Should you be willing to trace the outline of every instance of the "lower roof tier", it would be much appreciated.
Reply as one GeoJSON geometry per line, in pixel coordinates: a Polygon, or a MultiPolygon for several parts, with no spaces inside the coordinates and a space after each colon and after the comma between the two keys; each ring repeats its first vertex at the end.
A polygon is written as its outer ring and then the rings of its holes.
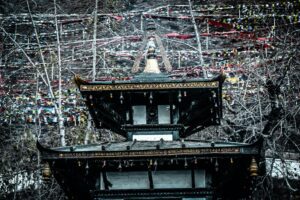
{"type": "Polygon", "coordinates": [[[125,198],[144,199],[156,198],[158,199],[178,197],[184,198],[199,197],[209,198],[216,197],[221,197],[227,199],[242,199],[249,196],[253,178],[264,172],[260,165],[256,165],[261,161],[261,153],[262,139],[260,139],[252,144],[221,142],[208,142],[188,140],[184,141],[132,141],[86,145],[52,148],[51,149],[43,147],[40,143],[36,144],[41,153],[41,159],[49,164],[45,164],[44,174],[45,178],[49,178],[51,172],[66,193],[69,198],[77,200],[82,199],[92,200],[99,199],[121,199],[125,198]]]}
{"type": "Polygon", "coordinates": [[[42,155],[42,160],[71,159],[124,159],[122,160],[131,159],[165,158],[168,157],[224,157],[228,156],[232,157],[246,155],[250,156],[253,155],[259,155],[261,149],[262,141],[260,140],[252,144],[237,143],[213,142],[209,143],[205,142],[189,140],[183,141],[137,141],[132,141],[86,145],[64,147],[52,148],[50,149],[43,147],[38,141],[37,146],[42,155]]]}

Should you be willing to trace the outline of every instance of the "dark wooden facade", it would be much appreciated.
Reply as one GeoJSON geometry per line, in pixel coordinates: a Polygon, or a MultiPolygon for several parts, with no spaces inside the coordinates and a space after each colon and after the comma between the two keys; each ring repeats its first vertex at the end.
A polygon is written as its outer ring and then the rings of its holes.
{"type": "Polygon", "coordinates": [[[252,193],[250,189],[254,179],[259,173],[259,168],[257,164],[260,160],[262,140],[252,144],[245,144],[189,140],[185,138],[209,126],[219,125],[222,114],[222,87],[223,77],[219,76],[209,79],[174,79],[162,74],[151,74],[143,73],[133,79],[120,81],[87,82],[77,77],[75,81],[84,97],[96,127],[109,129],[127,138],[124,142],[108,143],[47,149],[38,143],[38,148],[42,154],[42,159],[48,163],[53,175],[61,185],[68,196],[72,199],[193,199],[238,199],[247,197],[252,193]]]}
{"type": "Polygon", "coordinates": [[[94,120],[96,128],[107,128],[126,137],[130,134],[132,129],[143,128],[146,130],[161,130],[166,128],[178,130],[178,135],[176,139],[180,138],[184,138],[211,125],[218,125],[222,116],[222,102],[221,97],[223,77],[219,76],[211,79],[172,79],[164,75],[145,74],[145,73],[131,80],[123,81],[113,81],[105,82],[85,83],[77,77],[76,82],[82,94],[86,99],[87,105],[94,120]],[[144,106],[145,122],[135,123],[133,113],[135,106],[138,107],[144,106]],[[169,110],[167,121],[159,122],[160,118],[159,108],[164,106],[169,110]]]}
{"type": "Polygon", "coordinates": [[[38,147],[42,154],[43,159],[49,163],[52,172],[54,176],[62,186],[68,195],[77,199],[122,198],[163,197],[167,198],[174,197],[204,198],[211,199],[211,198],[236,199],[249,196],[251,191],[251,184],[254,176],[249,169],[252,163],[252,159],[259,160],[259,156],[261,141],[249,145],[232,143],[205,143],[198,141],[161,141],[157,142],[143,141],[129,141],[120,143],[108,143],[97,145],[58,148],[56,149],[46,149],[38,144],[38,147]],[[155,177],[157,174],[163,177],[155,177]],[[164,180],[167,176],[168,180],[164,180]]]}

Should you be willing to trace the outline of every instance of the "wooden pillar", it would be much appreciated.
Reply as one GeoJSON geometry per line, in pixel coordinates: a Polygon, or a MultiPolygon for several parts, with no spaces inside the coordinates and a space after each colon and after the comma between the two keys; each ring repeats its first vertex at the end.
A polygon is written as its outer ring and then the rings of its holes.
{"type": "Polygon", "coordinates": [[[191,181],[192,187],[194,190],[195,186],[195,168],[194,164],[192,164],[191,171],[191,181]]]}
{"type": "Polygon", "coordinates": [[[154,189],[153,179],[152,175],[151,166],[148,170],[148,174],[149,184],[150,189],[154,189]]]}

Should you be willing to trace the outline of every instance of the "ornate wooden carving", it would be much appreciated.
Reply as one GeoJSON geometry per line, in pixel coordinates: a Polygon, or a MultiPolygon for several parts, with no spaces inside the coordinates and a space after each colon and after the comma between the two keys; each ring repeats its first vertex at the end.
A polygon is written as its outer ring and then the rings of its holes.
{"type": "Polygon", "coordinates": [[[174,89],[182,89],[203,88],[218,88],[219,86],[219,82],[217,81],[213,81],[211,82],[197,82],[167,83],[134,83],[118,84],[88,85],[80,85],[80,90],[83,91],[113,91],[132,90],[153,90],[174,89]]]}

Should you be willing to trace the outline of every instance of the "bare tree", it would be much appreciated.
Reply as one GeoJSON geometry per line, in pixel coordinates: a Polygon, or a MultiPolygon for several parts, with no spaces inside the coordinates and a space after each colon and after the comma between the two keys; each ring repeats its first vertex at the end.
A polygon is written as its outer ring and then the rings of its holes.
{"type": "MultiPolygon", "coordinates": [[[[63,199],[63,194],[53,179],[47,183],[41,183],[39,159],[35,144],[37,137],[50,146],[85,143],[92,141],[121,139],[108,130],[94,131],[83,102],[71,80],[74,74],[79,74],[87,80],[109,80],[130,78],[133,72],[139,72],[139,66],[145,65],[143,57],[145,52],[144,33],[148,21],[154,22],[156,29],[156,33],[173,70],[169,75],[175,77],[200,77],[223,73],[227,74],[223,92],[224,112],[223,120],[221,126],[206,129],[197,135],[198,139],[235,141],[250,143],[262,137],[267,156],[272,161],[260,164],[269,166],[266,176],[262,177],[258,185],[260,195],[268,198],[279,184],[277,179],[272,178],[271,170],[277,167],[278,158],[286,166],[285,160],[295,158],[299,155],[299,94],[300,90],[299,43],[299,4],[293,1],[285,3],[251,2],[238,3],[230,1],[213,1],[206,3],[195,1],[132,1],[110,0],[89,2],[85,0],[75,2],[58,0],[46,1],[12,0],[0,6],[4,13],[0,15],[0,50],[1,54],[0,71],[0,110],[1,132],[0,136],[2,157],[0,167],[0,198],[25,199],[30,193],[33,199],[63,199]]],[[[283,178],[283,184],[292,195],[298,189],[288,169],[283,178]]],[[[164,61],[159,58],[161,67],[164,61]]]]}

